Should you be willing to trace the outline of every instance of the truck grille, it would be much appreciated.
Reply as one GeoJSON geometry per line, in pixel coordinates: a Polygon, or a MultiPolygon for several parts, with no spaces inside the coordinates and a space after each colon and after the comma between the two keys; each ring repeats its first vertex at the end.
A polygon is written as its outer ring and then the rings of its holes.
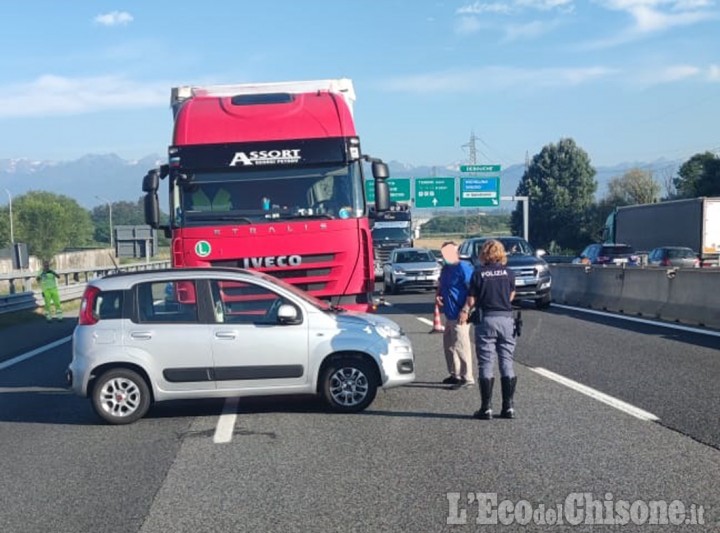
{"type": "MultiPolygon", "coordinates": [[[[331,265],[326,264],[334,262],[335,258],[335,254],[318,254],[314,255],[303,255],[301,264],[297,266],[278,268],[258,268],[257,270],[267,273],[275,277],[283,279],[303,290],[308,291],[323,291],[327,286],[327,279],[330,275],[332,270],[331,265]],[[321,280],[315,279],[304,283],[301,278],[326,278],[321,280]]],[[[240,260],[233,260],[215,261],[211,262],[211,266],[216,267],[222,267],[245,268],[244,262],[241,258],[240,260]]]]}

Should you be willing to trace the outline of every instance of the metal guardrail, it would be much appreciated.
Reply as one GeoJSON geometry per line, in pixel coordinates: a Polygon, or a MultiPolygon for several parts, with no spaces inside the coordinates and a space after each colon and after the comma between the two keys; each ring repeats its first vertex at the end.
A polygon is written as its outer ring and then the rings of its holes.
{"type": "MultiPolygon", "coordinates": [[[[58,271],[62,281],[59,287],[60,301],[65,302],[81,298],[87,284],[90,280],[119,271],[126,272],[161,269],[170,267],[170,261],[157,261],[124,265],[117,268],[113,267],[103,267],[99,268],[58,271]]],[[[10,286],[10,294],[0,296],[0,314],[22,311],[31,311],[45,305],[41,290],[25,290],[21,292],[15,291],[15,283],[19,281],[22,287],[30,287],[37,274],[25,271],[18,271],[7,275],[0,275],[0,281],[7,281],[10,286]]]]}

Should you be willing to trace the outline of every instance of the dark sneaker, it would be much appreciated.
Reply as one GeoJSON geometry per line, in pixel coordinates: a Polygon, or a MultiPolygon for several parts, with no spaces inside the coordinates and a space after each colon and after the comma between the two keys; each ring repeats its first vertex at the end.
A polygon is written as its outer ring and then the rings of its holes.
{"type": "Polygon", "coordinates": [[[484,420],[488,420],[492,419],[492,409],[490,409],[482,410],[482,409],[477,411],[473,414],[473,418],[484,420]]]}
{"type": "Polygon", "coordinates": [[[463,379],[459,379],[457,383],[452,387],[453,390],[466,389],[471,388],[475,386],[475,382],[470,382],[463,379]]]}
{"type": "Polygon", "coordinates": [[[458,384],[461,380],[454,376],[449,376],[442,381],[443,384],[452,385],[458,384]]]}

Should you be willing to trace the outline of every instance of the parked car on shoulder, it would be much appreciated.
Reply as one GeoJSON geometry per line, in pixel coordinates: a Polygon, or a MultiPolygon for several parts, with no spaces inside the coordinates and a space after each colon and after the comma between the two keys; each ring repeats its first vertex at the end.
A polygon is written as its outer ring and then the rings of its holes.
{"type": "MultiPolygon", "coordinates": [[[[533,300],[538,308],[544,308],[549,306],[551,302],[551,273],[548,265],[542,256],[546,253],[542,250],[536,250],[526,241],[519,237],[493,237],[502,243],[507,253],[507,267],[515,273],[515,282],[516,300],[533,300]]],[[[468,260],[475,266],[479,265],[479,254],[483,244],[492,237],[476,237],[465,240],[461,245],[459,251],[461,259],[468,260]]]]}
{"type": "Polygon", "coordinates": [[[113,275],[91,281],[85,290],[72,340],[72,360],[66,373],[68,384],[77,395],[90,398],[96,414],[111,424],[128,424],[143,417],[153,402],[180,399],[218,398],[262,395],[317,394],[336,412],[358,412],[372,403],[378,388],[389,388],[412,382],[416,376],[411,342],[396,323],[382,316],[345,311],[320,300],[295,287],[263,273],[232,268],[201,268],[145,271],[113,275]]]}
{"type": "Polygon", "coordinates": [[[389,294],[396,294],[402,290],[415,289],[424,289],[428,290],[437,288],[441,269],[436,256],[430,250],[422,248],[400,248],[393,250],[388,261],[383,264],[383,277],[384,293],[389,294]]]}
{"type": "Polygon", "coordinates": [[[682,268],[700,268],[700,260],[698,254],[690,248],[686,247],[665,246],[655,248],[648,254],[648,265],[651,266],[677,267],[682,268]]]}
{"type": "Polygon", "coordinates": [[[579,264],[620,265],[625,264],[629,266],[637,266],[640,262],[639,256],[635,251],[632,246],[625,244],[590,244],[581,252],[580,256],[574,259],[572,263],[579,264]]]}

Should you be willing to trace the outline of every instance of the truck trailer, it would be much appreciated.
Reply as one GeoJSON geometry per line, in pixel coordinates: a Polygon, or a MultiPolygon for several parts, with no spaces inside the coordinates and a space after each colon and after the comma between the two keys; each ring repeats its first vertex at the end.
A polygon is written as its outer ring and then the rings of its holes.
{"type": "Polygon", "coordinates": [[[354,88],[349,78],[300,82],[176,87],[170,92],[174,126],[167,164],[148,172],[143,182],[146,222],[159,228],[159,181],[168,177],[169,225],[161,227],[172,240],[171,259],[173,267],[230,267],[250,268],[269,273],[339,307],[367,311],[373,309],[374,259],[364,187],[363,160],[371,162],[376,192],[375,211],[382,212],[389,208],[388,175],[387,164],[362,154],[353,119],[354,88]]]}
{"type": "Polygon", "coordinates": [[[604,233],[605,244],[629,244],[639,252],[648,252],[654,248],[662,246],[678,246],[689,247],[699,255],[703,266],[717,266],[720,255],[720,197],[701,197],[664,202],[617,207],[607,218],[604,233]]]}

